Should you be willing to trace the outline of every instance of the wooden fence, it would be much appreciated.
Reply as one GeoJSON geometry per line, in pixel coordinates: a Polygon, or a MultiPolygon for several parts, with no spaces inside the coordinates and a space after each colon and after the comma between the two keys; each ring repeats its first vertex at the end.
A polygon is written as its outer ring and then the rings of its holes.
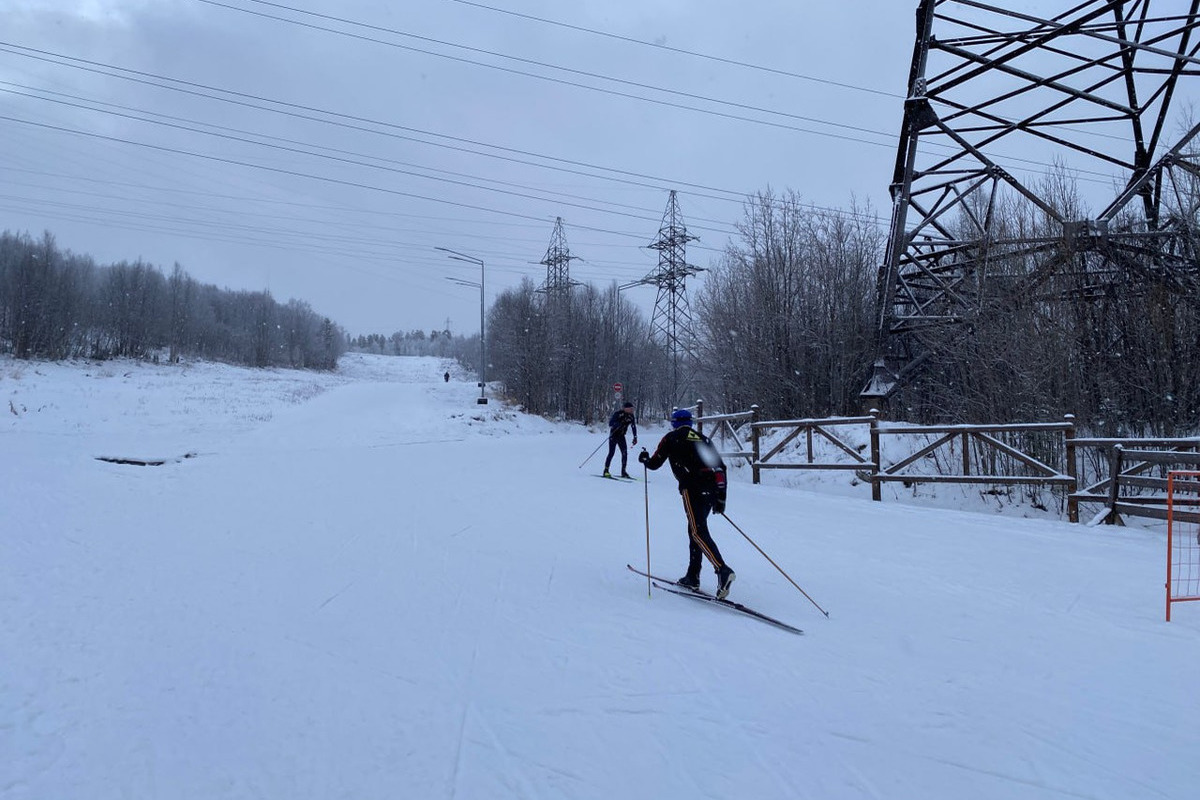
{"type": "Polygon", "coordinates": [[[749,411],[704,417],[702,402],[695,407],[699,431],[708,422],[710,434],[724,457],[740,457],[750,462],[753,483],[760,483],[763,470],[853,470],[863,481],[871,483],[873,500],[882,501],[882,486],[892,481],[906,484],[934,483],[1013,486],[1026,485],[1063,489],[1068,495],[1068,514],[1071,521],[1078,521],[1076,458],[1072,443],[1075,439],[1074,417],[1067,415],[1058,423],[967,425],[913,425],[883,422],[876,410],[867,416],[773,420],[761,420],[757,405],[749,411]],[[804,447],[788,447],[802,440],[804,447]],[[817,442],[829,445],[818,451],[817,442]]]}
{"type": "Polygon", "coordinates": [[[753,464],[757,459],[757,443],[749,434],[753,432],[753,424],[758,420],[759,406],[753,404],[749,411],[704,416],[704,401],[698,399],[694,412],[697,431],[708,436],[715,444],[723,458],[743,458],[753,464]],[[710,426],[706,434],[705,424],[710,426]]]}
{"type": "Polygon", "coordinates": [[[1091,522],[1121,523],[1121,516],[1167,519],[1167,474],[1171,468],[1200,469],[1200,437],[1172,439],[1132,438],[1077,438],[1074,415],[1064,415],[1063,422],[965,425],[915,425],[883,422],[877,410],[866,416],[761,421],[758,405],[748,411],[705,416],[702,400],[694,407],[698,431],[707,431],[724,457],[743,458],[750,464],[754,483],[760,483],[763,470],[852,470],[872,487],[872,500],[881,501],[883,484],[897,481],[907,485],[930,483],[1045,487],[1066,491],[1068,520],[1078,522],[1081,505],[1096,504],[1103,506],[1091,522]],[[817,453],[816,442],[832,444],[817,453]],[[790,447],[802,437],[803,447],[790,447]]]}
{"type": "MultiPolygon", "coordinates": [[[[1168,438],[1160,439],[1078,438],[1070,444],[1071,460],[1091,458],[1092,468],[1085,487],[1072,493],[1069,501],[1078,509],[1079,504],[1098,504],[1102,506],[1090,523],[1123,524],[1122,515],[1166,520],[1167,516],[1167,478],[1171,468],[1200,468],[1200,438],[1168,438]]],[[[1194,513],[1176,511],[1177,518],[1186,521],[1197,521],[1194,513]]]]}
{"type": "MultiPolygon", "coordinates": [[[[880,501],[882,484],[887,482],[976,484],[1013,486],[1033,485],[1051,488],[1060,487],[1073,494],[1077,484],[1074,462],[1067,453],[1075,432],[1074,419],[1070,414],[1060,423],[1026,423],[979,425],[905,425],[881,423],[875,413],[871,426],[872,476],[872,500],[880,501]],[[885,437],[905,438],[910,452],[884,466],[883,441],[885,437]],[[936,472],[927,471],[931,463],[940,467],[936,472]]],[[[1068,508],[1072,521],[1078,520],[1068,508]]]]}
{"type": "Polygon", "coordinates": [[[852,470],[860,473],[865,467],[873,471],[877,461],[866,456],[840,434],[841,427],[871,424],[873,417],[841,417],[837,418],[762,421],[752,424],[755,457],[753,463],[753,483],[759,483],[763,469],[852,470]],[[800,462],[782,460],[786,453],[785,447],[803,435],[805,443],[804,461],[800,462]],[[831,443],[841,460],[831,461],[816,460],[814,443],[820,439],[831,443]],[[771,449],[760,455],[763,433],[778,429],[787,431],[771,449]]]}

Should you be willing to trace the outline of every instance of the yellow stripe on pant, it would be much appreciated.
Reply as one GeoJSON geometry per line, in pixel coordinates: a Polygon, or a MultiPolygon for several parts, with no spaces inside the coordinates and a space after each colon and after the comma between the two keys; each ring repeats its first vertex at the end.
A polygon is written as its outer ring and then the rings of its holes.
{"type": "Polygon", "coordinates": [[[715,556],[713,552],[699,535],[696,519],[687,490],[682,493],[685,510],[688,520],[688,527],[689,535],[698,545],[716,569],[720,569],[724,565],[722,561],[715,556]]]}

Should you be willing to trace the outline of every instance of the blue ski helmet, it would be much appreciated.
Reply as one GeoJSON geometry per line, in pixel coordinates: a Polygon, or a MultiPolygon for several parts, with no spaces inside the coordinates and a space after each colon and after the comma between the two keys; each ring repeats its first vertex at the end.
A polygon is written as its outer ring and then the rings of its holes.
{"type": "Polygon", "coordinates": [[[672,428],[677,428],[692,425],[692,413],[687,409],[676,409],[671,416],[671,420],[672,428]]]}

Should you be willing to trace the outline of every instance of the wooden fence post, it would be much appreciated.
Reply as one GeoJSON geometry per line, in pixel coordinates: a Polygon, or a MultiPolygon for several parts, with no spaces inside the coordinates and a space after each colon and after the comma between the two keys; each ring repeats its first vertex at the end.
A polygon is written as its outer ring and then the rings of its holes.
{"type": "Polygon", "coordinates": [[[1119,481],[1118,477],[1122,468],[1123,452],[1123,445],[1117,444],[1113,448],[1110,458],[1110,484],[1108,492],[1108,498],[1109,514],[1105,520],[1106,524],[1124,524],[1120,520],[1116,509],[1119,495],[1119,481]]]}
{"type": "Polygon", "coordinates": [[[752,480],[753,484],[759,484],[761,471],[759,466],[760,450],[760,432],[756,425],[759,421],[760,411],[760,407],[756,404],[752,404],[750,408],[751,414],[752,475],[752,480]]]}
{"type": "Polygon", "coordinates": [[[1079,523],[1079,505],[1078,500],[1075,496],[1078,490],[1078,480],[1075,441],[1075,416],[1071,414],[1065,414],[1064,419],[1069,426],[1064,433],[1065,447],[1065,462],[1066,473],[1071,479],[1068,489],[1067,509],[1069,522],[1079,523]]]}
{"type": "Polygon", "coordinates": [[[869,412],[871,417],[870,428],[871,467],[872,501],[881,501],[881,484],[877,477],[881,467],[880,436],[878,428],[880,413],[878,409],[872,408],[869,412]]]}

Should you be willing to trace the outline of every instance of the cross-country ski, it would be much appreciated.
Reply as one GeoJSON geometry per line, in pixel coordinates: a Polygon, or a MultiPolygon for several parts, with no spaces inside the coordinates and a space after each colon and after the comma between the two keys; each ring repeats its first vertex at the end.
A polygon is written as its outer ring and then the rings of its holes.
{"type": "Polygon", "coordinates": [[[653,582],[655,587],[670,593],[688,597],[700,601],[716,604],[767,623],[787,631],[798,634],[803,634],[803,630],[737,602],[726,599],[720,599],[702,590],[687,588],[667,579],[648,574],[632,566],[627,564],[629,570],[641,576],[650,578],[653,582]]]}

